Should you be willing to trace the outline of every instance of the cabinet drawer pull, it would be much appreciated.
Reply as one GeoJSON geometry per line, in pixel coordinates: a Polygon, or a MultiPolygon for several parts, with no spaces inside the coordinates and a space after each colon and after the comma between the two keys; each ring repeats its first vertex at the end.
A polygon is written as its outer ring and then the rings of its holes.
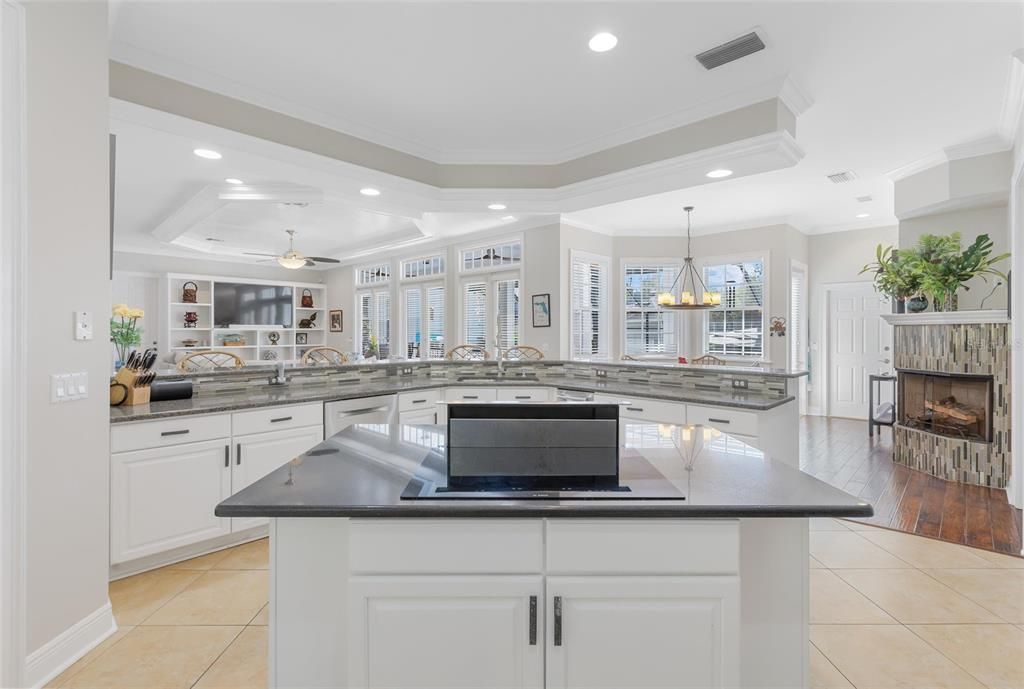
{"type": "Polygon", "coordinates": [[[644,410],[643,408],[637,407],[627,407],[625,408],[629,411],[643,412],[644,410]]]}
{"type": "Polygon", "coordinates": [[[416,404],[425,403],[429,400],[426,399],[416,399],[411,401],[412,404],[416,404]]]}
{"type": "Polygon", "coordinates": [[[709,416],[708,421],[714,423],[729,424],[730,420],[725,419],[711,418],[709,416]]]}
{"type": "Polygon", "coordinates": [[[183,430],[165,431],[161,432],[161,436],[165,437],[168,436],[172,436],[188,434],[190,431],[190,429],[181,429],[183,430]]]}
{"type": "Polygon", "coordinates": [[[230,464],[230,446],[226,443],[224,454],[224,464],[225,468],[229,468],[230,464]]]}
{"type": "Polygon", "coordinates": [[[478,399],[478,396],[476,395],[464,395],[463,394],[462,399],[478,399]]]}
{"type": "Polygon", "coordinates": [[[562,646],[562,596],[554,596],[553,602],[554,612],[554,634],[553,645],[557,647],[562,646]]]}
{"type": "Polygon", "coordinates": [[[516,395],[514,398],[518,400],[529,400],[533,397],[530,395],[516,395]]]}
{"type": "Polygon", "coordinates": [[[240,465],[242,460],[242,447],[241,443],[236,443],[236,465],[240,465]]]}
{"type": "Polygon", "coordinates": [[[294,418],[291,416],[284,416],[286,417],[281,417],[270,419],[270,422],[273,423],[288,421],[292,420],[294,418]]]}
{"type": "Polygon", "coordinates": [[[533,646],[537,645],[537,608],[538,600],[537,596],[529,596],[529,645],[533,646]]]}

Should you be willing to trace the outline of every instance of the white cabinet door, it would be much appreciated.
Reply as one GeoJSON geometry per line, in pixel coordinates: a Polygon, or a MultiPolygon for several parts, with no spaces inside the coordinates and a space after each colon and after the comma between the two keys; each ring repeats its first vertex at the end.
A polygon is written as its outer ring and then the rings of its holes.
{"type": "MultiPolygon", "coordinates": [[[[290,429],[235,437],[234,459],[231,474],[231,493],[234,494],[288,462],[295,457],[311,449],[323,440],[323,427],[319,425],[302,428],[290,429]]],[[[234,518],[232,522],[232,530],[237,531],[268,523],[268,519],[260,517],[234,518]]]]}
{"type": "Polygon", "coordinates": [[[739,578],[726,576],[694,577],[547,577],[546,687],[550,689],[656,689],[731,687],[738,686],[739,646],[739,578]]]}
{"type": "Polygon", "coordinates": [[[424,409],[413,411],[399,412],[399,423],[406,425],[413,425],[434,424],[438,424],[438,416],[435,404],[435,408],[424,409]]]}
{"type": "Polygon", "coordinates": [[[229,439],[225,439],[113,454],[111,458],[111,509],[110,520],[111,563],[116,564],[230,533],[231,520],[215,517],[214,510],[217,504],[229,496],[231,476],[229,439]]]}
{"type": "Polygon", "coordinates": [[[350,580],[349,639],[350,687],[368,689],[511,689],[543,687],[543,588],[541,576],[385,576],[377,577],[356,577],[350,580]]]}

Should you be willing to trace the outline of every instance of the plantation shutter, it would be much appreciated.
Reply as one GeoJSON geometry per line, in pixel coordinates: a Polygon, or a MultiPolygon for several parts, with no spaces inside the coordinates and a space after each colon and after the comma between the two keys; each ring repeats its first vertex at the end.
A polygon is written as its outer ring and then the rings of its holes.
{"type": "Polygon", "coordinates": [[[369,350],[372,331],[372,295],[368,292],[359,294],[359,324],[360,352],[364,354],[369,350]]]}
{"type": "Polygon", "coordinates": [[[806,354],[805,329],[804,325],[806,318],[806,272],[800,268],[793,268],[791,272],[791,288],[790,303],[791,309],[788,333],[790,337],[790,364],[793,369],[800,370],[805,369],[806,354]]]}
{"type": "Polygon", "coordinates": [[[673,264],[649,265],[626,265],[625,270],[625,354],[637,356],[675,354],[677,350],[674,314],[657,307],[657,294],[671,290],[680,266],[673,264]]]}
{"type": "Polygon", "coordinates": [[[487,343],[487,286],[485,282],[467,282],[464,286],[463,313],[464,335],[464,344],[486,347],[487,343]]]}
{"type": "Polygon", "coordinates": [[[375,309],[376,331],[380,358],[388,358],[390,355],[390,295],[386,292],[377,292],[376,297],[375,309]]]}
{"type": "Polygon", "coordinates": [[[405,290],[406,321],[406,348],[405,357],[410,358],[420,358],[423,354],[421,350],[422,328],[422,291],[418,288],[410,288],[405,290]]]}
{"type": "Polygon", "coordinates": [[[429,347],[426,356],[430,358],[445,358],[445,340],[444,336],[445,324],[445,288],[441,286],[427,287],[427,336],[429,347]]]}
{"type": "Polygon", "coordinates": [[[606,328],[608,273],[608,261],[573,256],[571,275],[571,357],[583,359],[609,356],[606,328]]]}
{"type": "Polygon", "coordinates": [[[495,282],[497,301],[497,331],[498,347],[505,349],[519,345],[519,279],[508,279],[495,282]]]}

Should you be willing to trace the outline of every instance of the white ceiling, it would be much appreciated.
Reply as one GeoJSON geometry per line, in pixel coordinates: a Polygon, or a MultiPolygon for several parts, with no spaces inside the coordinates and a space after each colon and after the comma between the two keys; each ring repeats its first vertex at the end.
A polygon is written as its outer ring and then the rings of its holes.
{"type": "MultiPolygon", "coordinates": [[[[615,203],[569,214],[568,220],[615,234],[661,234],[679,232],[683,205],[694,204],[697,231],[715,231],[785,222],[810,233],[895,223],[888,172],[954,144],[996,132],[1011,52],[1024,46],[1024,3],[916,2],[471,3],[205,2],[115,2],[112,8],[112,58],[440,161],[532,162],[562,160],[734,104],[763,85],[788,74],[814,102],[798,121],[797,140],[807,156],[793,168],[615,203]],[[693,61],[693,54],[757,27],[769,49],[709,73],[693,61]],[[601,29],[618,35],[619,47],[607,54],[590,53],[585,41],[601,29]],[[860,178],[847,185],[832,185],[823,175],[849,168],[860,178]],[[865,205],[853,199],[865,194],[874,198],[865,205]]],[[[237,149],[217,166],[193,157],[187,138],[122,122],[119,137],[117,243],[139,251],[159,243],[147,233],[205,186],[235,175],[249,182],[308,184],[330,191],[333,183],[322,171],[237,149]]],[[[298,225],[300,249],[309,254],[351,251],[373,228],[461,233],[500,226],[497,215],[424,214],[413,208],[343,198],[343,207],[311,213],[298,225]]],[[[265,251],[283,221],[269,205],[265,214],[239,218],[226,211],[193,233],[241,224],[253,230],[244,240],[265,251]]]]}

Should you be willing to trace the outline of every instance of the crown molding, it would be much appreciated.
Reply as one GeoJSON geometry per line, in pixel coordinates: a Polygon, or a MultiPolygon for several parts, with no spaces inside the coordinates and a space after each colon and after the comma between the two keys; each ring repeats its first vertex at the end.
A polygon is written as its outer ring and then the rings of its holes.
{"type": "Polygon", "coordinates": [[[799,117],[811,107],[814,103],[813,99],[797,84],[791,75],[788,75],[783,81],[778,96],[779,100],[791,111],[794,116],[799,117]]]}
{"type": "Polygon", "coordinates": [[[1000,133],[994,132],[962,143],[949,146],[885,174],[890,181],[897,182],[929,169],[955,161],[986,155],[1008,151],[1012,148],[1012,142],[1003,137],[1000,133]]]}
{"type": "Polygon", "coordinates": [[[999,191],[973,195],[965,197],[959,197],[926,206],[915,208],[911,211],[896,215],[897,219],[901,221],[941,213],[984,208],[1006,204],[1009,202],[1009,189],[999,191]]]}

